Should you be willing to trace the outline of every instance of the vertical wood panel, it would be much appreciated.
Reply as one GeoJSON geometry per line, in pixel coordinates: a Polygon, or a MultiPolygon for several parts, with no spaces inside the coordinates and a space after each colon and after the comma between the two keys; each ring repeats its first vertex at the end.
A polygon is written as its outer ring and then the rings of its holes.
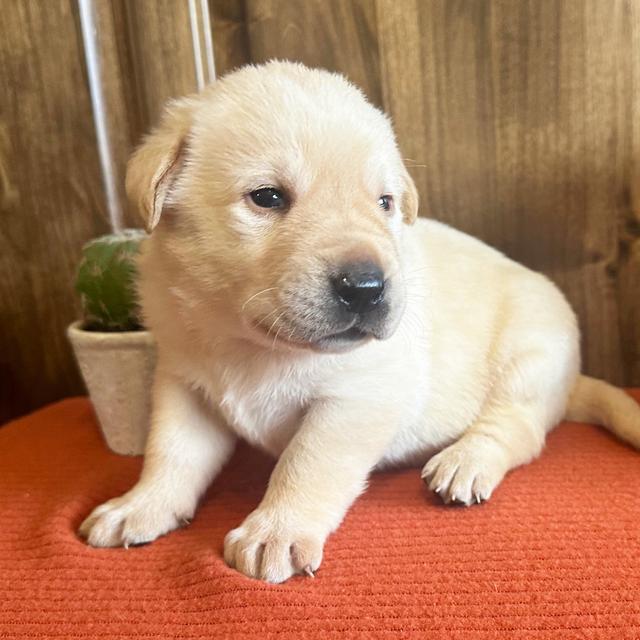
{"type": "Polygon", "coordinates": [[[624,3],[622,34],[615,80],[618,86],[624,86],[628,95],[625,99],[617,101],[617,112],[616,131],[621,132],[628,130],[622,136],[617,148],[622,149],[619,172],[616,177],[616,193],[620,194],[622,213],[619,217],[618,230],[618,263],[613,262],[607,266],[610,276],[616,279],[619,304],[619,326],[611,331],[618,329],[622,346],[622,353],[626,384],[640,385],[640,153],[640,2],[624,3]]]}
{"type": "MultiPolygon", "coordinates": [[[[11,0],[4,3],[0,19],[0,81],[5,90],[1,101],[0,151],[0,422],[65,395],[84,392],[65,335],[66,326],[79,314],[73,284],[81,244],[92,237],[109,231],[80,33],[76,0],[11,0]]],[[[166,99],[196,90],[187,2],[168,0],[100,0],[96,5],[112,143],[121,186],[130,150],[156,121],[166,99]]],[[[126,224],[138,224],[137,218],[128,210],[126,224]]]]}
{"type": "Polygon", "coordinates": [[[144,129],[139,134],[143,133],[157,122],[163,106],[171,98],[181,96],[197,90],[192,43],[187,2],[171,0],[121,0],[126,15],[127,35],[126,41],[132,61],[130,72],[130,90],[136,93],[140,112],[139,120],[144,129]]]}
{"type": "Polygon", "coordinates": [[[218,76],[222,75],[251,62],[250,56],[246,17],[245,0],[209,0],[211,21],[211,26],[213,37],[216,72],[218,76]]]}
{"type": "Polygon", "coordinates": [[[75,13],[75,3],[70,0],[15,0],[4,3],[0,19],[0,83],[4,88],[1,104],[0,144],[0,421],[57,398],[82,390],[64,333],[67,325],[76,315],[76,303],[72,287],[75,267],[81,244],[87,239],[108,229],[89,98],[84,75],[81,39],[75,13]]]}
{"type": "Polygon", "coordinates": [[[382,99],[378,54],[378,42],[374,0],[306,0],[302,2],[292,2],[288,0],[246,0],[246,16],[248,27],[249,49],[252,62],[263,62],[272,58],[288,59],[302,62],[310,66],[319,66],[344,73],[363,90],[374,104],[381,105],[382,99]]]}
{"type": "Polygon", "coordinates": [[[189,20],[188,3],[184,1],[168,0],[121,0],[126,16],[127,34],[126,43],[132,63],[130,71],[130,90],[136,94],[140,111],[139,121],[144,130],[138,132],[137,138],[158,122],[159,116],[165,103],[171,98],[181,96],[197,90],[192,41],[189,20]]]}
{"type": "Polygon", "coordinates": [[[469,2],[460,1],[402,2],[378,1],[378,16],[385,102],[394,119],[402,148],[417,166],[412,169],[422,196],[424,214],[439,218],[488,241],[524,263],[549,275],[564,289],[579,314],[584,332],[585,370],[617,382],[640,383],[637,376],[638,312],[637,282],[640,263],[630,247],[637,253],[637,207],[630,199],[635,179],[629,171],[640,150],[634,119],[640,116],[636,97],[640,68],[639,59],[637,6],[622,0],[607,2],[568,0],[469,2]]]}

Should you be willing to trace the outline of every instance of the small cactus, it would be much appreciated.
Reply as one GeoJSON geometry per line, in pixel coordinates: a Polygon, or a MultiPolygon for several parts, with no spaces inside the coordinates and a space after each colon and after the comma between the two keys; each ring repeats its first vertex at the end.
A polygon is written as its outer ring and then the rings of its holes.
{"type": "Polygon", "coordinates": [[[76,290],[80,296],[83,312],[83,329],[91,331],[118,332],[142,329],[135,282],[137,275],[136,258],[142,241],[146,236],[143,230],[129,229],[116,234],[106,235],[90,241],[84,245],[76,279],[76,290]]]}

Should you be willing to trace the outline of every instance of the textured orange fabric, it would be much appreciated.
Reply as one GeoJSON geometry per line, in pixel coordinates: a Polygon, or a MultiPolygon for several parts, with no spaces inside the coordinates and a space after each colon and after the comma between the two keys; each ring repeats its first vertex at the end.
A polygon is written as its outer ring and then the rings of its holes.
{"type": "Polygon", "coordinates": [[[325,548],[325,559],[315,579],[297,578],[276,587],[248,579],[224,566],[221,554],[223,537],[259,502],[273,462],[243,447],[208,493],[191,525],[142,548],[103,550],[87,548],[74,534],[80,522],[95,505],[129,488],[138,475],[142,461],[109,454],[99,435],[88,400],[70,398],[0,429],[0,637],[7,638],[271,638],[404,638],[640,638],[640,455],[597,427],[566,424],[553,431],[542,458],[509,474],[488,504],[468,508],[443,506],[425,490],[415,469],[373,475],[368,492],[358,500],[325,548]]]}

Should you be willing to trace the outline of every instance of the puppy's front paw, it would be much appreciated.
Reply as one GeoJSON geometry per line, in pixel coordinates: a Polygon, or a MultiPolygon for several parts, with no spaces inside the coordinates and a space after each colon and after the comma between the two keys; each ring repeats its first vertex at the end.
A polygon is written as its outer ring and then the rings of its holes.
{"type": "Polygon", "coordinates": [[[468,506],[473,502],[479,503],[490,498],[493,491],[503,478],[507,468],[503,451],[498,444],[461,440],[451,445],[430,459],[423,469],[422,478],[432,491],[438,493],[445,503],[458,502],[468,506]]]}
{"type": "Polygon", "coordinates": [[[172,510],[166,502],[162,503],[148,495],[132,491],[122,496],[113,499],[99,506],[84,520],[79,529],[79,535],[87,540],[88,544],[95,547],[111,547],[136,545],[150,542],[187,522],[193,516],[193,509],[172,510]]]}
{"type": "Polygon", "coordinates": [[[273,583],[281,583],[296,574],[306,574],[311,576],[321,563],[324,541],[326,536],[312,531],[311,527],[295,525],[292,520],[282,515],[258,508],[248,516],[241,526],[229,532],[224,540],[224,558],[228,565],[250,577],[257,578],[273,583]]]}

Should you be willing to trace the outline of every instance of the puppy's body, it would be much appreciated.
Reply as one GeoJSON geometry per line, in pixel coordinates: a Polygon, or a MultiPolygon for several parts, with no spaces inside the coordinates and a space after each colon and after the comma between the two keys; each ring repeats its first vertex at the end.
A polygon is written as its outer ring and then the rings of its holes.
{"type": "MultiPolygon", "coordinates": [[[[173,266],[166,264],[165,250],[149,247],[143,263],[143,301],[163,355],[188,384],[202,391],[236,435],[278,457],[300,425],[301,416],[312,401],[327,397],[385,397],[403,406],[402,421],[378,466],[423,462],[436,451],[459,437],[481,411],[491,389],[502,382],[499,378],[521,355],[538,348],[547,349],[556,375],[550,384],[558,389],[558,399],[549,403],[545,430],[554,425],[563,416],[568,388],[572,388],[578,369],[578,333],[572,312],[552,283],[476,240],[435,221],[418,220],[401,250],[407,261],[407,309],[394,335],[384,342],[370,342],[353,351],[339,355],[277,350],[274,345],[255,345],[240,337],[212,334],[210,316],[198,318],[190,294],[180,291],[173,266]]],[[[508,384],[518,385],[517,370],[506,372],[508,384]]]]}
{"type": "Polygon", "coordinates": [[[146,247],[141,266],[141,298],[147,321],[158,342],[159,358],[154,394],[154,416],[141,481],[127,494],[100,506],[80,528],[92,545],[111,546],[152,540],[193,516],[200,495],[231,454],[237,436],[279,457],[263,502],[225,541],[225,560],[245,574],[276,582],[319,566],[325,537],[336,528],[373,468],[401,464],[425,464],[422,477],[446,500],[467,503],[487,499],[508,470],[531,459],[540,452],[547,431],[567,413],[577,419],[599,419],[635,445],[640,444],[640,421],[637,407],[617,389],[579,377],[579,337],[574,315],[559,291],[548,281],[474,239],[433,221],[414,221],[417,205],[414,189],[400,159],[387,122],[340,78],[294,65],[274,64],[233,74],[210,94],[183,102],[133,159],[128,180],[152,227],[161,219],[146,247]],[[287,189],[286,205],[272,212],[249,201],[263,186],[274,199],[287,189]],[[274,104],[260,104],[261,95],[276,88],[274,104]],[[263,138],[277,139],[275,152],[263,138]]]}

